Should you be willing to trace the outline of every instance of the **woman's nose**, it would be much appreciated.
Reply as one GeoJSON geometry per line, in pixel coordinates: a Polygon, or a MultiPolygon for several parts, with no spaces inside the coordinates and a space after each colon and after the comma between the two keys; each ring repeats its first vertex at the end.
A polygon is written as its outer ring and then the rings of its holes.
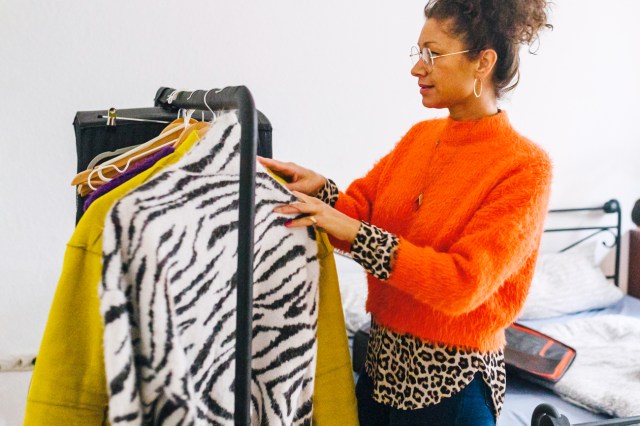
{"type": "Polygon", "coordinates": [[[411,74],[415,77],[419,77],[427,75],[428,73],[427,67],[423,60],[419,59],[413,66],[411,70],[411,74]]]}

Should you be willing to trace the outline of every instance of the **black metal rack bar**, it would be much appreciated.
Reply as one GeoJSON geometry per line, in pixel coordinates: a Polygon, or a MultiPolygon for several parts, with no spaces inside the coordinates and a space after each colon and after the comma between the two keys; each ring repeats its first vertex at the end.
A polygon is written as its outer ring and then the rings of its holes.
{"type": "Polygon", "coordinates": [[[257,142],[257,114],[252,95],[245,86],[236,86],[220,89],[212,89],[208,91],[198,90],[193,92],[177,91],[170,88],[160,88],[156,96],[156,104],[167,107],[206,110],[237,109],[238,119],[241,126],[240,144],[241,148],[240,160],[239,219],[238,262],[237,275],[236,343],[235,400],[234,421],[236,425],[250,425],[252,306],[253,254],[255,207],[255,162],[257,142]]]}

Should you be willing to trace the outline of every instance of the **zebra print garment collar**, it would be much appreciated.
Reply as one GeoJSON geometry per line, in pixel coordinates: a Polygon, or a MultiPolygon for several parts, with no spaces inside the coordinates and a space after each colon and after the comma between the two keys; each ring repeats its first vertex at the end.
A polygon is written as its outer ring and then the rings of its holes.
{"type": "MultiPolygon", "coordinates": [[[[238,176],[240,127],[233,112],[219,117],[206,137],[189,151],[180,161],[130,193],[113,206],[107,217],[103,239],[103,272],[100,293],[101,312],[104,322],[104,349],[109,398],[109,420],[114,425],[189,425],[232,424],[234,407],[235,300],[238,224],[238,176]]],[[[289,229],[282,225],[288,217],[271,212],[276,205],[292,202],[296,199],[257,163],[256,198],[251,408],[252,424],[310,424],[315,367],[319,269],[315,233],[308,229],[289,229]]]]}

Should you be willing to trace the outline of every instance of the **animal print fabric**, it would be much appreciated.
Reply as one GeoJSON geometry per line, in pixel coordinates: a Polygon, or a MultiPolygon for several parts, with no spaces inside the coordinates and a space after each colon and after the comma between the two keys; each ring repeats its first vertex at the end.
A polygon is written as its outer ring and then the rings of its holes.
{"type": "Polygon", "coordinates": [[[494,413],[497,419],[501,410],[506,390],[506,377],[503,351],[485,353],[437,344],[433,344],[409,335],[397,333],[375,323],[374,321],[371,328],[365,365],[365,370],[374,383],[373,397],[377,402],[391,406],[397,409],[418,409],[435,404],[459,392],[471,382],[476,372],[481,372],[484,381],[491,389],[494,413]]]}
{"type": "MultiPolygon", "coordinates": [[[[391,270],[391,261],[399,243],[398,238],[394,235],[366,222],[362,221],[361,225],[354,241],[351,247],[351,255],[353,259],[364,267],[367,272],[382,280],[387,279],[391,270]]],[[[326,179],[325,184],[316,195],[317,198],[333,207],[337,201],[339,196],[339,190],[335,182],[330,179],[326,179]]]]}
{"type": "Polygon", "coordinates": [[[319,191],[315,196],[315,197],[319,199],[325,203],[330,205],[333,207],[337,201],[339,196],[339,191],[337,185],[330,179],[326,179],[325,184],[319,191]]]}
{"type": "MultiPolygon", "coordinates": [[[[180,161],[130,193],[114,205],[106,220],[103,245],[103,275],[100,290],[101,313],[104,321],[104,351],[109,398],[109,419],[112,425],[233,425],[234,404],[237,248],[238,230],[239,152],[240,127],[234,112],[219,117],[205,138],[192,148],[180,161]]],[[[288,217],[271,212],[275,206],[294,202],[295,198],[257,163],[253,291],[253,320],[251,398],[251,424],[292,425],[311,424],[315,368],[319,270],[315,234],[311,228],[291,230],[283,226],[288,217]]]]}
{"type": "Polygon", "coordinates": [[[391,262],[395,254],[400,240],[394,235],[366,222],[362,221],[358,232],[351,246],[351,257],[358,263],[370,274],[381,280],[387,280],[391,271],[391,262]]]}

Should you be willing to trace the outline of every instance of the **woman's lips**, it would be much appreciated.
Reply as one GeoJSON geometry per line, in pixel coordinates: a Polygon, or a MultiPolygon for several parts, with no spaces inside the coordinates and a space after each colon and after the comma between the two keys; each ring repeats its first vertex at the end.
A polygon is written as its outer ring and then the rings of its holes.
{"type": "Polygon", "coordinates": [[[419,85],[420,87],[420,92],[423,96],[424,95],[428,93],[433,90],[434,86],[430,85],[419,85]]]}

